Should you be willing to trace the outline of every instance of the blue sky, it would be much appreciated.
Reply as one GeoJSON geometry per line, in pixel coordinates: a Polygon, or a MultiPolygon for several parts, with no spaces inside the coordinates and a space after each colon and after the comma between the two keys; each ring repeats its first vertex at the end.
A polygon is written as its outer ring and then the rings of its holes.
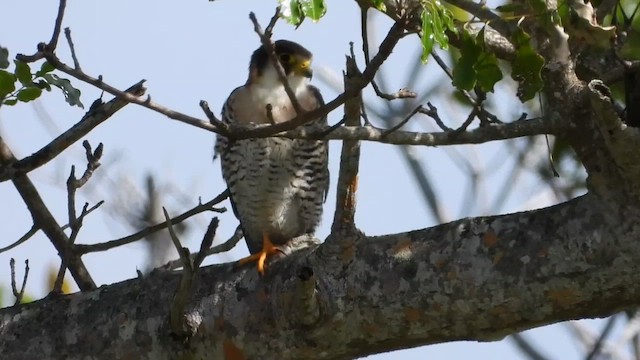
{"type": "MultiPolygon", "coordinates": [[[[115,0],[111,1],[69,1],[63,26],[70,28],[83,71],[96,77],[101,74],[108,84],[124,89],[144,78],[153,100],[166,106],[205,119],[197,103],[206,99],[217,114],[230,90],[246,81],[249,55],[260,44],[247,15],[252,10],[264,26],[273,14],[276,0],[157,1],[145,0],[134,1],[115,0]]],[[[214,134],[175,121],[135,105],[129,105],[86,137],[95,147],[100,141],[106,145],[102,164],[88,187],[78,192],[78,205],[106,200],[105,206],[87,218],[78,239],[78,243],[94,243],[114,239],[131,233],[132,229],[121,224],[123,218],[108,214],[115,192],[143,182],[147,173],[155,174],[166,192],[165,203],[170,213],[176,214],[197,204],[198,198],[207,201],[225,188],[217,163],[211,163],[214,134]]],[[[425,204],[397,148],[387,145],[364,143],[362,154],[356,223],[367,235],[388,234],[436,225],[425,204]]],[[[490,213],[489,207],[513,158],[504,143],[450,148],[412,148],[412,155],[426,164],[448,220],[490,213]],[[469,159],[472,164],[486,173],[484,193],[476,207],[465,208],[461,199],[469,186],[467,177],[451,159],[452,152],[469,159]]],[[[361,48],[359,13],[354,1],[328,0],[328,14],[318,23],[306,22],[297,30],[282,21],[276,27],[274,36],[300,42],[313,52],[316,74],[341,74],[350,41],[354,41],[356,51],[361,48]]],[[[0,113],[0,131],[18,158],[31,154],[79,120],[86,110],[66,106],[61,93],[46,93],[37,104],[3,107],[0,113]],[[41,115],[43,111],[51,117],[48,121],[41,115]]],[[[36,43],[49,40],[57,8],[57,1],[22,0],[3,3],[3,20],[0,24],[0,44],[9,48],[12,57],[18,52],[33,53],[36,43]]],[[[452,93],[450,81],[444,78],[434,62],[429,62],[420,74],[406,74],[418,53],[419,41],[415,36],[403,40],[383,68],[387,75],[387,91],[393,91],[405,86],[407,76],[418,76],[418,84],[430,84],[443,93],[429,98],[451,126],[459,125],[467,116],[446,97],[452,93]]],[[[60,158],[29,174],[59,223],[66,224],[66,199],[65,182],[71,165],[84,170],[84,151],[79,142],[64,152],[60,158]]],[[[376,359],[468,359],[519,359],[520,355],[508,341],[488,343],[462,342],[436,345],[372,356],[376,359]]],[[[44,296],[47,270],[59,264],[55,250],[41,233],[16,249],[0,255],[0,284],[9,283],[9,257],[15,257],[19,266],[28,257],[31,269],[27,291],[37,297],[44,296]]],[[[104,253],[91,254],[83,258],[98,284],[108,284],[133,277],[145,264],[146,246],[134,244],[104,253]]],[[[9,182],[0,183],[0,247],[16,240],[31,227],[30,217],[19,196],[9,182]]],[[[557,359],[578,359],[571,340],[559,325],[532,330],[528,336],[557,359]]],[[[540,207],[549,203],[546,188],[530,176],[526,175],[515,184],[519,191],[499,211],[504,212],[523,210],[524,205],[540,207]]],[[[332,142],[330,160],[333,177],[323,223],[318,232],[320,239],[327,235],[334,209],[340,142],[332,142]]],[[[183,240],[194,252],[212,214],[204,214],[191,220],[192,230],[183,240]]],[[[237,223],[231,211],[222,215],[218,239],[224,239],[232,233],[237,223]]],[[[71,79],[82,92],[82,100],[88,107],[101,91],[71,79]]],[[[234,249],[207,262],[229,261],[246,255],[244,243],[234,249]]],[[[390,24],[384,17],[377,17],[373,25],[379,43],[390,24]]],[[[522,108],[497,106],[495,111],[505,119],[518,117],[522,108]]],[[[435,127],[427,117],[420,117],[413,122],[412,128],[433,131],[435,127]]],[[[315,77],[314,82],[322,91],[327,101],[338,93],[315,77]]],[[[66,43],[62,37],[56,54],[71,64],[66,43]]],[[[364,97],[372,106],[383,109],[382,103],[368,90],[364,97]]],[[[331,124],[341,119],[341,108],[328,117],[331,124]]],[[[503,90],[511,86],[504,82],[498,85],[503,90]]]]}

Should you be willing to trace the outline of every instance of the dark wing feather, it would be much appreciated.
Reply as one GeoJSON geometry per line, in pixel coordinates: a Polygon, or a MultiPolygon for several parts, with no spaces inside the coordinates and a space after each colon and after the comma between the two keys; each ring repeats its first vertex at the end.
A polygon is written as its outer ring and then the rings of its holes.
{"type": "MultiPolygon", "coordinates": [[[[312,85],[308,85],[308,88],[315,98],[317,102],[316,108],[319,108],[325,105],[324,100],[318,88],[312,85]]],[[[320,128],[327,126],[328,124],[327,116],[326,115],[319,119],[309,123],[305,126],[320,128]]],[[[327,168],[327,181],[324,189],[322,189],[324,194],[324,201],[326,202],[329,190],[330,178],[330,174],[327,168]]],[[[327,140],[326,144],[325,163],[328,163],[329,146],[329,142],[327,140]]]]}

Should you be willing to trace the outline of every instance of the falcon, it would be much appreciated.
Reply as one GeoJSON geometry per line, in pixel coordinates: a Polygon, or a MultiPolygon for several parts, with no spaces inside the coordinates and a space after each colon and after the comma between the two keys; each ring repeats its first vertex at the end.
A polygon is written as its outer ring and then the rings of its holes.
{"type": "MultiPolygon", "coordinates": [[[[320,221],[329,183],[328,158],[328,145],[326,141],[282,138],[276,137],[234,140],[218,135],[216,140],[215,153],[220,156],[222,175],[228,186],[232,208],[242,227],[245,240],[251,255],[240,260],[240,265],[256,261],[258,272],[263,276],[267,257],[280,252],[280,247],[296,236],[314,233],[320,221]]],[[[294,118],[297,114],[278,75],[275,65],[265,47],[261,46],[251,55],[248,79],[244,85],[233,90],[223,106],[222,121],[230,124],[255,125],[285,122],[294,118]]],[[[273,44],[275,55],[283,69],[290,87],[304,111],[311,111],[323,105],[324,101],[318,89],[309,84],[312,74],[312,53],[293,41],[279,40],[273,44]]],[[[328,124],[325,116],[310,121],[301,126],[311,129],[328,124]]]]}

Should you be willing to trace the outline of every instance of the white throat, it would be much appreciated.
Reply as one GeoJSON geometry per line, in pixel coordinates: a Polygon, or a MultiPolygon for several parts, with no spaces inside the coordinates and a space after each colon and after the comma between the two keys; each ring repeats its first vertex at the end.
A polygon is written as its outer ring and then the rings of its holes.
{"type": "MultiPolygon", "coordinates": [[[[254,103],[265,105],[270,104],[274,107],[289,104],[289,98],[282,84],[274,67],[269,64],[258,79],[252,85],[252,92],[254,103]]],[[[290,86],[297,98],[304,94],[308,89],[309,78],[302,76],[291,74],[286,77],[290,86]]]]}

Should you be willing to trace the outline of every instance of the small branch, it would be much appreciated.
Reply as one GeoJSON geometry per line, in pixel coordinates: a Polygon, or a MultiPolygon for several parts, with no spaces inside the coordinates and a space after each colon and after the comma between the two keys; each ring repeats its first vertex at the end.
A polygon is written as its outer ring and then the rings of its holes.
{"type": "Polygon", "coordinates": [[[182,247],[178,238],[173,228],[171,220],[165,208],[163,206],[163,213],[165,217],[166,223],[165,223],[170,235],[170,237],[177,251],[185,269],[185,272],[192,272],[191,262],[189,258],[190,254],[188,248],[182,247]]]}
{"type": "Polygon", "coordinates": [[[3,248],[0,248],[0,253],[2,253],[12,249],[19,245],[23,243],[37,233],[38,230],[40,230],[37,226],[33,225],[25,234],[16,241],[13,243],[3,248]]]}
{"type": "MultiPolygon", "coordinates": [[[[356,229],[354,222],[356,206],[356,193],[358,180],[358,176],[360,152],[360,143],[356,140],[349,140],[343,142],[341,157],[339,177],[338,178],[336,207],[331,231],[332,234],[340,232],[352,232],[356,229]]],[[[361,94],[358,95],[348,100],[345,104],[345,124],[348,126],[360,126],[361,110],[361,94]]],[[[360,76],[353,52],[353,43],[351,43],[351,55],[346,58],[346,71],[344,79],[345,88],[345,92],[356,86],[353,81],[360,76]]]]}
{"type": "MultiPolygon", "coordinates": [[[[195,279],[198,273],[199,267],[205,255],[198,255],[192,264],[190,257],[189,250],[181,246],[180,241],[175,233],[168,213],[163,206],[163,211],[170,236],[182,262],[183,271],[180,282],[172,301],[170,313],[170,322],[173,333],[187,340],[195,333],[196,328],[192,327],[188,320],[184,315],[184,311],[187,303],[190,297],[195,279]]],[[[211,221],[201,243],[199,254],[203,254],[212,244],[219,222],[215,216],[211,221]]]]}
{"type": "Polygon", "coordinates": [[[148,97],[144,99],[122,91],[114,87],[109,85],[100,79],[92,77],[79,70],[74,69],[63,63],[60,60],[56,55],[50,52],[45,52],[44,55],[48,62],[52,64],[57,69],[77,79],[92,85],[97,88],[107,92],[127,102],[136,104],[162,114],[172,119],[213,132],[219,133],[226,136],[227,134],[224,129],[219,129],[210,123],[177,111],[172,110],[166,107],[154,102],[148,97]]]}
{"type": "Polygon", "coordinates": [[[420,108],[419,112],[428,116],[432,118],[440,128],[441,129],[446,132],[447,131],[451,131],[452,129],[446,126],[443,122],[439,116],[437,108],[434,106],[429,102],[427,104],[428,110],[423,107],[420,108]]]}
{"type": "MultiPolygon", "coordinates": [[[[203,259],[210,255],[216,254],[228,251],[232,249],[239,241],[244,236],[239,225],[235,231],[233,235],[227,240],[223,243],[211,248],[206,249],[202,256],[203,259]]],[[[182,259],[175,259],[177,260],[170,261],[156,269],[167,271],[172,270],[179,269],[182,265],[182,259]]],[[[195,262],[196,257],[199,257],[202,252],[202,248],[201,251],[196,254],[191,254],[191,259],[195,262]]]]}
{"type": "MultiPolygon", "coordinates": [[[[104,200],[100,200],[99,202],[84,211],[78,216],[77,221],[81,221],[88,215],[92,212],[94,211],[104,204],[105,202],[104,200]]],[[[67,224],[61,227],[64,230],[71,228],[71,224],[67,224]]]]}
{"type": "MultiPolygon", "coordinates": [[[[75,208],[76,206],[75,194],[78,189],[85,185],[96,169],[101,165],[99,161],[103,153],[103,145],[101,142],[93,153],[89,143],[86,139],[83,143],[85,150],[87,161],[87,166],[85,171],[80,179],[76,179],[75,174],[75,167],[73,164],[67,182],[68,202],[68,212],[69,224],[71,229],[71,233],[69,237],[69,246],[73,246],[83,224],[83,220],[87,213],[89,204],[85,203],[82,210],[80,219],[77,217],[75,208]]],[[[60,294],[62,289],[66,266],[61,262],[56,280],[52,292],[56,294],[60,294]]],[[[81,254],[74,254],[74,256],[79,258],[81,254]]]]}
{"type": "Polygon", "coordinates": [[[533,118],[524,120],[518,120],[513,122],[480,127],[471,130],[459,132],[454,131],[438,132],[412,132],[399,130],[385,136],[383,130],[372,127],[351,126],[341,126],[328,132],[330,128],[326,127],[313,132],[305,129],[298,129],[275,135],[293,139],[317,139],[322,138],[332,140],[355,140],[370,141],[389,144],[404,145],[441,146],[447,145],[477,144],[526,136],[549,134],[558,134],[567,130],[570,126],[563,124],[552,124],[545,118],[533,118]]]}
{"type": "Polygon", "coordinates": [[[224,129],[224,131],[228,131],[228,125],[224,123],[216,117],[214,113],[210,110],[209,105],[207,101],[201,100],[199,104],[202,109],[209,120],[210,123],[217,128],[222,129],[224,129]]]}
{"type": "MultiPolygon", "coordinates": [[[[37,190],[33,184],[27,176],[22,174],[18,174],[12,178],[12,182],[25,203],[31,215],[34,225],[42,230],[52,243],[58,252],[63,262],[70,270],[81,291],[91,290],[96,288],[95,284],[79,256],[75,256],[74,252],[69,243],[69,239],[57,222],[45,204],[37,190]]],[[[13,164],[16,160],[11,150],[0,135],[0,165],[13,164]]]]}
{"type": "Polygon", "coordinates": [[[19,54],[15,57],[19,60],[28,63],[33,62],[44,58],[43,49],[47,51],[54,52],[56,48],[61,28],[65,10],[66,6],[66,0],[60,0],[58,9],[58,13],[56,18],[52,36],[48,44],[42,43],[38,44],[38,51],[34,54],[29,56],[21,54],[19,54]]]}
{"type": "Polygon", "coordinates": [[[277,6],[275,14],[272,18],[267,28],[268,31],[263,32],[261,27],[254,13],[250,12],[249,16],[254,26],[254,30],[258,35],[262,44],[266,51],[277,73],[278,77],[284,88],[290,100],[297,115],[303,114],[304,110],[300,104],[288,81],[282,65],[277,57],[272,43],[270,38],[272,34],[271,32],[280,14],[280,8],[277,6]]]}
{"type": "Polygon", "coordinates": [[[406,124],[412,117],[423,109],[421,105],[419,105],[413,110],[401,121],[390,129],[384,131],[382,136],[385,137],[394,132],[398,130],[406,124]]]}
{"type": "Polygon", "coordinates": [[[14,306],[20,304],[23,298],[29,271],[29,261],[25,259],[25,272],[23,278],[22,284],[20,290],[18,291],[16,284],[15,263],[15,259],[11,257],[10,261],[11,275],[11,280],[12,292],[16,299],[14,306]]]}
{"type": "Polygon", "coordinates": [[[71,31],[69,27],[66,27],[64,30],[65,34],[70,50],[73,62],[74,62],[74,68],[77,70],[81,70],[81,68],[78,59],[76,55],[74,44],[71,37],[71,31]]]}
{"type": "MultiPolygon", "coordinates": [[[[74,143],[86,135],[96,127],[111,117],[116,112],[129,103],[119,98],[115,98],[108,102],[93,107],[88,111],[80,121],[48,144],[33,154],[22,159],[8,164],[2,164],[0,161],[0,182],[8,180],[19,174],[25,174],[49,162],[74,143]]],[[[143,86],[144,80],[133,85],[125,91],[127,94],[134,97],[143,95],[146,89],[143,86]]]]}
{"type": "MultiPolygon", "coordinates": [[[[131,243],[141,239],[161,230],[166,228],[167,224],[165,222],[156,225],[150,226],[129,236],[101,243],[88,245],[84,244],[75,245],[75,250],[81,254],[104,251],[131,243]]],[[[195,207],[172,219],[171,218],[171,223],[175,225],[189,218],[190,217],[205,211],[212,211],[221,213],[227,210],[223,209],[213,208],[213,206],[225,200],[228,196],[228,191],[226,190],[210,201],[204,204],[200,204],[195,207]]]]}
{"type": "Polygon", "coordinates": [[[475,118],[478,112],[478,108],[474,107],[474,108],[467,117],[467,118],[462,125],[458,128],[453,131],[459,133],[460,133],[465,131],[475,118]]]}
{"type": "MultiPolygon", "coordinates": [[[[368,8],[360,4],[361,14],[361,33],[363,44],[363,50],[365,61],[365,65],[368,66],[370,61],[369,47],[368,38],[368,29],[367,12],[368,8]]],[[[404,88],[395,93],[389,94],[382,92],[379,87],[374,78],[371,82],[371,84],[377,96],[384,99],[389,100],[408,98],[414,98],[418,95],[416,93],[404,88]]]]}
{"type": "Polygon", "coordinates": [[[209,225],[201,243],[200,249],[193,260],[193,266],[194,272],[197,272],[199,268],[206,256],[207,251],[211,249],[211,245],[212,245],[219,222],[218,218],[214,217],[211,221],[209,225]]]}
{"type": "MultiPolygon", "coordinates": [[[[265,36],[270,39],[272,35],[274,27],[275,27],[277,21],[279,20],[281,12],[281,7],[277,6],[274,14],[270,20],[266,28],[265,27],[264,36],[265,36]]],[[[254,25],[255,27],[255,22],[254,25]]]]}

